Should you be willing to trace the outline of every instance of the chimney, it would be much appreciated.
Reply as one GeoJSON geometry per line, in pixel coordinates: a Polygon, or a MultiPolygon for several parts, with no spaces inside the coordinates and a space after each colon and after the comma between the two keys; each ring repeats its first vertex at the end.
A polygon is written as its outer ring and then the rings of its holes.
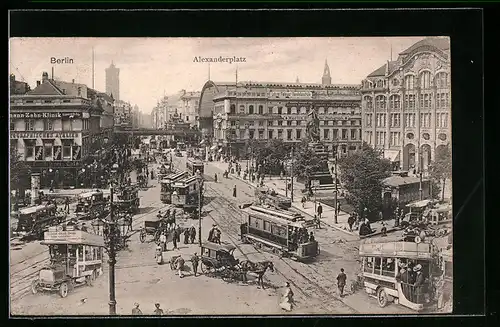
{"type": "Polygon", "coordinates": [[[47,72],[43,72],[42,77],[42,83],[45,83],[49,78],[49,77],[47,72]]]}
{"type": "Polygon", "coordinates": [[[41,82],[40,81],[36,81],[37,87],[40,86],[41,82]]]}
{"type": "Polygon", "coordinates": [[[10,76],[10,83],[13,84],[15,83],[15,76],[16,75],[12,74],[10,76]]]}

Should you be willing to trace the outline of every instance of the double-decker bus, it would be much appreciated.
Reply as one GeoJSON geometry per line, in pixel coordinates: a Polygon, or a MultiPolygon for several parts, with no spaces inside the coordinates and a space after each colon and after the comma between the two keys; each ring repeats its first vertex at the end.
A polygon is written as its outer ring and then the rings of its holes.
{"type": "Polygon", "coordinates": [[[198,170],[202,176],[204,173],[204,164],[203,162],[199,160],[195,160],[191,158],[188,158],[186,162],[186,168],[190,175],[195,175],[198,170]]]}
{"type": "Polygon", "coordinates": [[[172,184],[172,189],[171,202],[174,206],[182,208],[186,211],[191,211],[198,207],[199,189],[202,185],[199,180],[198,176],[192,176],[177,181],[172,184]]]}
{"type": "Polygon", "coordinates": [[[179,172],[167,175],[167,176],[160,181],[161,188],[160,193],[160,199],[162,203],[167,204],[171,204],[172,202],[173,184],[178,181],[188,177],[188,173],[184,171],[185,172],[179,172]]]}
{"type": "Polygon", "coordinates": [[[433,307],[437,304],[436,297],[436,281],[442,278],[443,272],[437,247],[433,243],[421,242],[411,242],[396,240],[386,240],[379,239],[366,239],[359,247],[359,253],[362,263],[362,274],[365,291],[377,299],[379,306],[384,307],[391,302],[405,306],[416,311],[420,311],[433,307]]]}
{"type": "Polygon", "coordinates": [[[290,211],[265,208],[258,206],[250,206],[242,209],[244,216],[244,222],[240,225],[242,242],[253,244],[257,249],[264,249],[281,256],[287,256],[300,261],[304,261],[316,257],[320,252],[318,241],[309,239],[308,227],[311,225],[300,215],[290,211]]]}

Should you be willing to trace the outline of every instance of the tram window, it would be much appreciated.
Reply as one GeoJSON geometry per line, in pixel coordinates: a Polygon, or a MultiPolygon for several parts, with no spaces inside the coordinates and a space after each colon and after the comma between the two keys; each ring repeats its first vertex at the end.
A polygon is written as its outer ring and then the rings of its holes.
{"type": "Polygon", "coordinates": [[[393,277],[395,274],[395,262],[393,258],[383,258],[382,261],[382,275],[387,276],[393,277]]]}
{"type": "Polygon", "coordinates": [[[92,248],[89,246],[85,246],[85,261],[91,261],[93,259],[92,248]]]}
{"type": "Polygon", "coordinates": [[[374,273],[379,274],[381,273],[381,265],[382,259],[380,257],[376,257],[375,259],[374,268],[374,273]]]}
{"type": "Polygon", "coordinates": [[[68,257],[71,259],[76,259],[77,254],[76,251],[77,250],[76,246],[73,245],[69,245],[68,248],[68,257]]]}
{"type": "Polygon", "coordinates": [[[264,231],[270,232],[271,231],[271,227],[270,222],[266,221],[263,222],[263,227],[264,231]]]}
{"type": "Polygon", "coordinates": [[[373,257],[365,257],[364,260],[364,272],[373,273],[373,257]]]}
{"type": "Polygon", "coordinates": [[[84,254],[83,245],[79,245],[77,249],[78,249],[78,259],[80,262],[83,261],[84,256],[82,255],[84,254]]]}

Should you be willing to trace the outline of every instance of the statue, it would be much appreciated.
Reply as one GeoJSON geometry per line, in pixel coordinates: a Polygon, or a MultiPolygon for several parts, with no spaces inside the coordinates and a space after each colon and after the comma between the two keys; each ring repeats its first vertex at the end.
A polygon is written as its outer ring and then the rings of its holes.
{"type": "Polygon", "coordinates": [[[306,129],[308,137],[310,142],[319,142],[320,140],[319,118],[313,105],[311,107],[308,114],[306,115],[308,116],[307,121],[307,127],[306,129]]]}

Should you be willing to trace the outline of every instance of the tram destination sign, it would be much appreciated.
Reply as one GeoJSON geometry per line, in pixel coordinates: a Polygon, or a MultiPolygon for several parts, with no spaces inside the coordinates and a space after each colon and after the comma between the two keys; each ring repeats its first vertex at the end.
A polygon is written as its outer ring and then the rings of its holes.
{"type": "Polygon", "coordinates": [[[104,246],[103,237],[99,235],[77,230],[50,230],[44,233],[44,242],[49,244],[53,243],[64,244],[78,244],[98,246],[104,246]]]}
{"type": "Polygon", "coordinates": [[[62,118],[82,118],[82,113],[80,112],[20,112],[18,113],[10,113],[10,118],[13,119],[40,119],[55,118],[53,119],[62,118]]]}

